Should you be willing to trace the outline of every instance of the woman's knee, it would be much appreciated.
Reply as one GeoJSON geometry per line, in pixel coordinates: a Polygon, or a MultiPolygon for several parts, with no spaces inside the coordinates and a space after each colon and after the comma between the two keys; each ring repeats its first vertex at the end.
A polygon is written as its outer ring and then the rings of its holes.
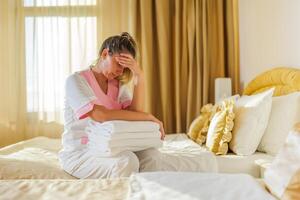
{"type": "Polygon", "coordinates": [[[93,179],[104,178],[127,177],[134,173],[139,172],[139,161],[136,155],[133,152],[127,151],[121,153],[114,157],[107,157],[109,158],[95,156],[87,152],[82,152],[75,154],[70,154],[64,157],[64,162],[61,162],[63,169],[68,173],[75,177],[82,179],[89,178],[93,179]]]}
{"type": "Polygon", "coordinates": [[[139,160],[135,154],[135,153],[128,151],[121,153],[119,162],[116,163],[116,167],[115,165],[114,168],[115,174],[118,174],[118,176],[128,177],[129,176],[133,173],[135,173],[139,172],[139,160]]]}

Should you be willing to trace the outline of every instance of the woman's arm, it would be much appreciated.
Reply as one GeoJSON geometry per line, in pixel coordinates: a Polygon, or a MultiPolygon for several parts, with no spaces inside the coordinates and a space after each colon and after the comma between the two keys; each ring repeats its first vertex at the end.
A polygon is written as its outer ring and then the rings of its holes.
{"type": "Polygon", "coordinates": [[[94,120],[100,122],[114,120],[118,120],[137,121],[153,121],[153,116],[150,114],[142,112],[138,112],[126,110],[111,110],[107,109],[103,106],[98,105],[94,105],[94,109],[87,114],[90,117],[94,120]]]}
{"type": "Polygon", "coordinates": [[[144,112],[145,108],[145,84],[144,75],[142,70],[137,62],[132,56],[132,55],[124,53],[121,53],[119,57],[116,57],[116,59],[119,63],[121,65],[126,68],[129,68],[132,72],[134,76],[134,78],[137,78],[137,85],[135,85],[133,97],[131,104],[128,109],[133,111],[137,111],[144,112]]]}
{"type": "Polygon", "coordinates": [[[147,113],[142,112],[138,112],[126,110],[111,110],[107,109],[103,106],[98,105],[94,105],[94,106],[93,110],[86,114],[94,120],[100,122],[114,120],[118,120],[137,121],[152,121],[158,123],[160,126],[161,135],[161,139],[163,139],[165,135],[164,129],[163,127],[163,123],[152,115],[147,113]]]}
{"type": "Polygon", "coordinates": [[[135,85],[133,97],[131,105],[129,106],[129,110],[144,112],[145,110],[145,84],[144,75],[142,71],[141,70],[140,74],[136,74],[137,81],[137,85],[135,85]]]}

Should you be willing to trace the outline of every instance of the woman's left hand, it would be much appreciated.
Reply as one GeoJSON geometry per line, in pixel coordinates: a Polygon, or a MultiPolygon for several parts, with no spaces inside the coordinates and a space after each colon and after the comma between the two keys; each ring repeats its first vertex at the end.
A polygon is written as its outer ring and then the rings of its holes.
{"type": "Polygon", "coordinates": [[[135,75],[139,76],[142,72],[142,71],[137,62],[132,56],[131,54],[124,53],[120,53],[120,56],[116,57],[116,61],[125,68],[129,68],[135,75]]]}

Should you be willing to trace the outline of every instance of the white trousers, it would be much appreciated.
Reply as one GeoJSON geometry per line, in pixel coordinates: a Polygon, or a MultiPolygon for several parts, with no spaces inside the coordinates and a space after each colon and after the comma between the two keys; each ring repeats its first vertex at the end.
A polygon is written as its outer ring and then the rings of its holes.
{"type": "Polygon", "coordinates": [[[133,173],[137,173],[139,170],[139,161],[137,157],[133,152],[129,151],[122,152],[115,156],[111,157],[101,157],[93,154],[85,148],[80,150],[74,151],[64,151],[62,150],[59,154],[59,158],[62,168],[68,173],[75,177],[82,179],[96,179],[105,178],[128,177],[133,173]]]}

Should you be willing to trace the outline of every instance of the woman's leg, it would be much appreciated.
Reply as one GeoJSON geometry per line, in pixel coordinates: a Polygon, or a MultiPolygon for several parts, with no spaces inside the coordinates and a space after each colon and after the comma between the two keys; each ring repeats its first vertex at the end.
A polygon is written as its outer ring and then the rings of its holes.
{"type": "Polygon", "coordinates": [[[108,178],[123,177],[127,177],[131,175],[131,173],[139,171],[139,161],[136,155],[132,152],[128,151],[122,152],[115,156],[111,157],[102,157],[94,155],[85,149],[85,150],[70,152],[66,153],[62,152],[60,155],[61,164],[64,170],[70,174],[78,178],[83,179],[91,179],[108,178]]]}

